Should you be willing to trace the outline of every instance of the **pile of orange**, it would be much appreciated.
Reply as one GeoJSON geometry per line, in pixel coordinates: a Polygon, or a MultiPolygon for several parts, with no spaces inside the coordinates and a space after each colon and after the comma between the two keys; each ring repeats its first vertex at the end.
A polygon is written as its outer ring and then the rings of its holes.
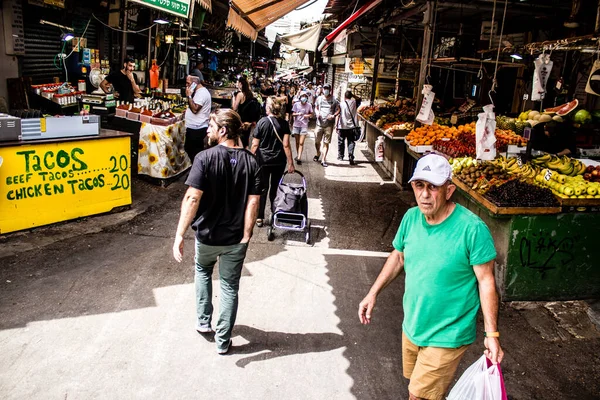
{"type": "Polygon", "coordinates": [[[436,124],[429,125],[425,125],[413,130],[404,138],[413,146],[432,145],[434,141],[441,139],[451,139],[456,138],[459,133],[462,126],[458,127],[449,127],[436,124]]]}

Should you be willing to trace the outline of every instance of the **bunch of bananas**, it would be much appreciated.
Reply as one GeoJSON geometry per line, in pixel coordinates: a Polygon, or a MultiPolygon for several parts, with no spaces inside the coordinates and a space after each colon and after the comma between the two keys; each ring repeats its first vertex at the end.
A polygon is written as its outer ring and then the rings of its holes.
{"type": "Polygon", "coordinates": [[[533,179],[538,173],[537,169],[528,164],[519,164],[516,158],[510,158],[506,160],[505,168],[509,174],[518,175],[522,176],[524,178],[529,179],[533,179]]]}
{"type": "Polygon", "coordinates": [[[546,167],[550,169],[558,172],[561,174],[574,177],[575,176],[581,175],[585,172],[586,166],[579,160],[570,158],[566,156],[560,157],[554,155],[546,154],[532,160],[532,163],[542,167],[546,167]]]}
{"type": "Polygon", "coordinates": [[[539,185],[549,187],[558,197],[565,198],[592,199],[596,199],[600,198],[600,182],[591,182],[585,181],[581,175],[574,176],[568,176],[549,169],[543,169],[540,173],[535,176],[535,180],[539,185]]]}

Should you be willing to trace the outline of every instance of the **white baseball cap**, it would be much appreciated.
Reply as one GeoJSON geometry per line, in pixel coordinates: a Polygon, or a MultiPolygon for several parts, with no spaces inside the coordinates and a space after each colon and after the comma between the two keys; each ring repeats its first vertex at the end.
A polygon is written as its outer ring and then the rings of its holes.
{"type": "Polygon", "coordinates": [[[412,177],[409,181],[409,183],[413,181],[420,180],[428,182],[436,186],[440,186],[452,178],[452,169],[447,159],[441,155],[435,154],[429,154],[419,159],[412,177]]]}

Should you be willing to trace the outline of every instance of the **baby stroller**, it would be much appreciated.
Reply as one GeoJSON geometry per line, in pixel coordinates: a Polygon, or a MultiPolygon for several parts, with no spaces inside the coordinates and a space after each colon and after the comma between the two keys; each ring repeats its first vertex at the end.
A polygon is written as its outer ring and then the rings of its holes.
{"type": "Polygon", "coordinates": [[[267,236],[269,241],[274,240],[274,228],[286,230],[296,231],[305,233],[305,243],[310,244],[311,237],[310,228],[310,222],[308,219],[308,208],[306,179],[302,173],[295,171],[302,179],[302,183],[283,182],[288,173],[286,171],[282,177],[279,183],[276,196],[273,207],[274,212],[271,220],[271,224],[268,229],[267,236]]]}

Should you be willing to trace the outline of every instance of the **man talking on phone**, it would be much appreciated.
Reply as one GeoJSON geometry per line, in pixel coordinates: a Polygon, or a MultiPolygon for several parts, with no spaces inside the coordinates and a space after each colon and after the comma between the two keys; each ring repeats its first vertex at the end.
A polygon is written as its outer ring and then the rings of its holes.
{"type": "Polygon", "coordinates": [[[184,148],[189,157],[191,162],[193,163],[195,156],[204,149],[204,141],[207,135],[207,132],[211,110],[211,96],[208,90],[202,84],[200,80],[197,76],[188,75],[186,78],[186,95],[188,99],[188,108],[185,114],[186,136],[185,144],[184,148]]]}

